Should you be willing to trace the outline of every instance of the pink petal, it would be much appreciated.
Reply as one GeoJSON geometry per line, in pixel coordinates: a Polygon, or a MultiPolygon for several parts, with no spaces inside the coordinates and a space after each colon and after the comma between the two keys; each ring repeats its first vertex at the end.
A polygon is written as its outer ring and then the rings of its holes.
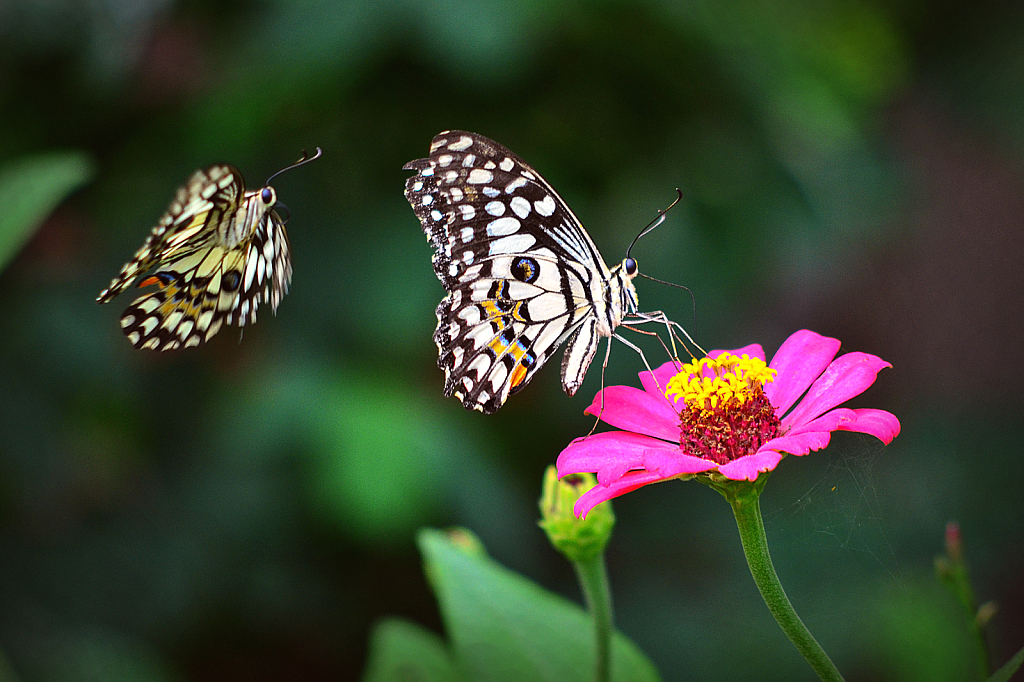
{"type": "Polygon", "coordinates": [[[832,408],[861,393],[873,384],[879,371],[892,365],[876,356],[859,352],[852,352],[835,359],[811,386],[803,400],[787,415],[782,419],[781,426],[784,431],[805,423],[832,408]]]}
{"type": "Polygon", "coordinates": [[[672,444],[645,436],[628,432],[614,431],[598,433],[574,440],[557,457],[557,467],[559,478],[572,473],[597,472],[604,468],[620,466],[628,470],[642,467],[644,452],[657,447],[678,450],[678,445],[672,444]]]}
{"type": "Polygon", "coordinates": [[[889,412],[881,410],[866,408],[850,410],[856,414],[856,419],[851,422],[846,422],[836,428],[840,430],[860,432],[875,436],[888,445],[900,432],[901,428],[899,420],[889,412]]]}
{"type": "Polygon", "coordinates": [[[823,372],[835,356],[841,345],[839,340],[823,336],[808,330],[801,330],[789,336],[776,353],[770,364],[770,368],[779,370],[775,380],[765,385],[765,394],[776,408],[776,414],[782,416],[823,372]]]}
{"type": "Polygon", "coordinates": [[[830,432],[839,429],[843,423],[855,421],[857,417],[853,409],[846,408],[837,408],[826,413],[802,425],[800,425],[785,433],[784,436],[790,436],[813,432],[830,432]]]}
{"type": "Polygon", "coordinates": [[[664,478],[671,478],[682,475],[701,473],[714,469],[718,466],[715,462],[683,453],[678,447],[672,450],[658,448],[646,450],[643,454],[643,469],[653,472],[664,478]]]}
{"type": "Polygon", "coordinates": [[[651,372],[645,371],[639,373],[639,377],[644,390],[649,394],[656,396],[664,396],[664,392],[670,379],[681,371],[681,364],[671,361],[665,363],[653,371],[653,377],[651,372]]]}
{"type": "Polygon", "coordinates": [[[798,456],[806,455],[809,451],[822,449],[830,443],[831,431],[816,431],[815,432],[803,433],[795,435],[789,435],[773,439],[763,444],[759,451],[768,449],[798,456]]]}
{"type": "Polygon", "coordinates": [[[598,485],[592,488],[581,496],[574,505],[574,512],[581,520],[596,505],[613,498],[635,490],[640,487],[663,480],[662,476],[646,471],[635,471],[624,476],[614,483],[609,485],[598,485]]]}
{"type": "Polygon", "coordinates": [[[633,387],[616,385],[607,387],[596,395],[592,404],[585,410],[586,414],[597,416],[603,421],[611,425],[624,430],[677,442],[679,437],[679,416],[671,406],[664,394],[660,398],[633,387]]]}
{"type": "Polygon", "coordinates": [[[782,454],[771,450],[762,449],[756,453],[740,457],[718,468],[719,473],[733,480],[745,480],[752,481],[756,479],[759,473],[773,470],[782,459],[782,454]]]}

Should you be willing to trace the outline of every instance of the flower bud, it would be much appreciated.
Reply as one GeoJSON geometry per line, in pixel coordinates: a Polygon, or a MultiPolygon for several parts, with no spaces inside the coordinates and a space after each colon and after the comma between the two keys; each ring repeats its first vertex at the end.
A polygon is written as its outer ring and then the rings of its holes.
{"type": "Polygon", "coordinates": [[[549,466],[545,473],[542,496],[539,502],[542,518],[539,524],[545,531],[555,548],[573,562],[589,562],[603,551],[611,536],[615,518],[609,502],[602,503],[593,508],[583,520],[575,516],[573,508],[578,498],[597,484],[596,478],[592,473],[570,474],[559,480],[555,466],[549,466]]]}

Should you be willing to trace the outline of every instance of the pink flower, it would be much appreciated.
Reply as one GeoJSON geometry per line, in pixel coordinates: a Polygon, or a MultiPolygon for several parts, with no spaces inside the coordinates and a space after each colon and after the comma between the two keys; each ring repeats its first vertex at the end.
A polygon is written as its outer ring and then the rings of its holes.
{"type": "Polygon", "coordinates": [[[826,447],[834,430],[854,431],[874,435],[888,445],[899,433],[901,424],[893,414],[878,409],[837,407],[870,387],[881,369],[892,366],[876,356],[855,351],[836,358],[841,342],[803,329],[789,336],[767,366],[762,346],[755,344],[732,351],[713,351],[707,358],[682,366],[671,361],[651,372],[639,373],[644,390],[626,386],[610,386],[599,392],[586,412],[619,429],[574,440],[557,458],[558,476],[586,472],[596,472],[598,484],[579,499],[573,510],[581,518],[597,504],[652,483],[702,474],[717,474],[719,479],[754,481],[760,473],[772,471],[786,454],[801,455],[826,447]]]}

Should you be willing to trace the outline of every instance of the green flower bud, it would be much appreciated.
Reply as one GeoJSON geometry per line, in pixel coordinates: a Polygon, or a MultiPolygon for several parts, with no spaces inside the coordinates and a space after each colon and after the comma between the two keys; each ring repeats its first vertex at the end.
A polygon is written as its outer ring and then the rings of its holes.
{"type": "Polygon", "coordinates": [[[539,502],[542,518],[539,523],[555,548],[573,562],[589,562],[602,552],[610,539],[615,520],[610,502],[601,503],[592,509],[583,520],[576,517],[572,509],[578,499],[597,484],[596,477],[590,473],[568,475],[559,480],[555,466],[549,466],[545,473],[542,496],[539,502]]]}

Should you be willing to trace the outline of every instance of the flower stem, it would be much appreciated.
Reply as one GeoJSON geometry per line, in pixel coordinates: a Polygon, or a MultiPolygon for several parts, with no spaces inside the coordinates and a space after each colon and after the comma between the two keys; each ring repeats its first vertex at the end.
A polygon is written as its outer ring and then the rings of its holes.
{"type": "Polygon", "coordinates": [[[823,681],[841,682],[844,678],[799,617],[785,593],[772,564],[759,505],[759,497],[766,478],[763,473],[755,482],[730,481],[725,484],[710,484],[730,502],[735,516],[745,556],[753,578],[767,606],[781,628],[823,681]]]}
{"type": "Polygon", "coordinates": [[[572,562],[594,624],[595,648],[595,682],[607,682],[610,678],[610,651],[613,615],[610,590],[603,552],[588,560],[572,562]]]}

